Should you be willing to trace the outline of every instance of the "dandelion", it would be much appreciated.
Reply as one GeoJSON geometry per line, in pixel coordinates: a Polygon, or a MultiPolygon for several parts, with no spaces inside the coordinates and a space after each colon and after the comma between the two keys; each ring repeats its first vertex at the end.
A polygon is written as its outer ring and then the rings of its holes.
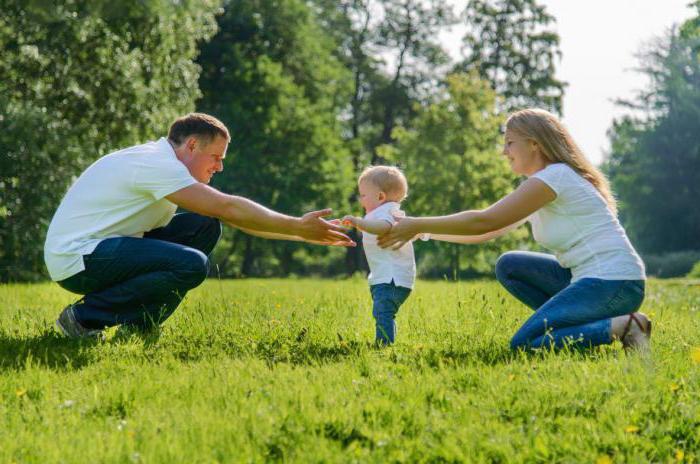
{"type": "Polygon", "coordinates": [[[700,347],[696,347],[691,350],[691,357],[692,361],[696,363],[700,363],[700,347]]]}
{"type": "Polygon", "coordinates": [[[669,389],[673,392],[674,392],[680,389],[681,388],[680,385],[674,382],[669,385],[669,389]]]}
{"type": "Polygon", "coordinates": [[[20,398],[26,395],[27,391],[27,390],[22,388],[18,388],[15,393],[18,398],[20,398]]]}
{"type": "Polygon", "coordinates": [[[684,458],[684,452],[681,450],[676,450],[675,455],[676,462],[677,461],[681,462],[684,458]]]}
{"type": "Polygon", "coordinates": [[[628,433],[638,433],[640,430],[640,428],[634,425],[630,425],[625,428],[625,432],[628,433]]]}
{"type": "Polygon", "coordinates": [[[613,461],[608,455],[604,455],[599,457],[596,459],[596,464],[611,464],[614,462],[613,461]]]}

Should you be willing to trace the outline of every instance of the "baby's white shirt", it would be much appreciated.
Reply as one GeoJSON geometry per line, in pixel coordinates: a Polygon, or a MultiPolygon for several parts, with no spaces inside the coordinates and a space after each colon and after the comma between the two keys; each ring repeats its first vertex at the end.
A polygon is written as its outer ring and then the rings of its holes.
{"type": "MultiPolygon", "coordinates": [[[[408,242],[398,250],[384,249],[377,246],[377,235],[362,231],[363,246],[370,270],[368,280],[370,285],[394,282],[395,285],[412,289],[415,282],[416,268],[412,241],[408,242]]],[[[385,220],[392,225],[396,223],[395,217],[404,215],[398,202],[386,202],[364,216],[365,220],[385,220]]]]}

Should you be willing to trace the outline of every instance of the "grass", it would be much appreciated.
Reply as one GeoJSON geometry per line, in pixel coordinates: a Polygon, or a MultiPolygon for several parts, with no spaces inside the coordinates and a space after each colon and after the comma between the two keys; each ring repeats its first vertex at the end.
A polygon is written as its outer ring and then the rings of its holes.
{"type": "Polygon", "coordinates": [[[535,462],[696,462],[700,457],[700,366],[693,359],[700,344],[700,287],[677,281],[651,281],[644,309],[655,321],[652,354],[626,356],[618,344],[590,350],[518,354],[508,351],[508,339],[530,312],[491,281],[461,283],[421,282],[398,314],[398,344],[380,351],[370,345],[374,332],[366,281],[275,280],[209,281],[191,293],[158,336],[116,335],[112,329],[105,343],[59,339],[51,326],[60,309],[75,298],[54,284],[0,286],[0,462],[535,462]]]}

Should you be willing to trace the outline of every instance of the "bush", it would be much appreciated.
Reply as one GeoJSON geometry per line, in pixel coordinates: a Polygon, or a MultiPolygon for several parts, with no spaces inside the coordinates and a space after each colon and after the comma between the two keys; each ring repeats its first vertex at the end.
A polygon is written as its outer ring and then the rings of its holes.
{"type": "Polygon", "coordinates": [[[695,263],[690,272],[688,273],[687,277],[692,278],[700,278],[700,261],[699,261],[695,263]]]}
{"type": "MultiPolygon", "coordinates": [[[[651,276],[665,278],[686,276],[691,269],[700,259],[700,250],[690,250],[686,251],[673,252],[661,254],[647,255],[642,256],[644,262],[646,266],[647,274],[651,276]]],[[[699,267],[696,264],[695,268],[699,267]]]]}

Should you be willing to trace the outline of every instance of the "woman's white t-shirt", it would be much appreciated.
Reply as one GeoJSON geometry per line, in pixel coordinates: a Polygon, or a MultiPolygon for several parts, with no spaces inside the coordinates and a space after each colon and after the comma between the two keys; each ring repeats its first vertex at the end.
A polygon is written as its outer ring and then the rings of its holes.
{"type": "Polygon", "coordinates": [[[573,282],[582,278],[596,278],[608,280],[645,280],[644,264],[632,246],[617,218],[609,209],[605,200],[595,187],[564,163],[554,163],[529,177],[538,179],[555,191],[556,199],[529,216],[528,220],[531,224],[534,238],[538,243],[553,251],[562,266],[571,270],[573,282]]]}

